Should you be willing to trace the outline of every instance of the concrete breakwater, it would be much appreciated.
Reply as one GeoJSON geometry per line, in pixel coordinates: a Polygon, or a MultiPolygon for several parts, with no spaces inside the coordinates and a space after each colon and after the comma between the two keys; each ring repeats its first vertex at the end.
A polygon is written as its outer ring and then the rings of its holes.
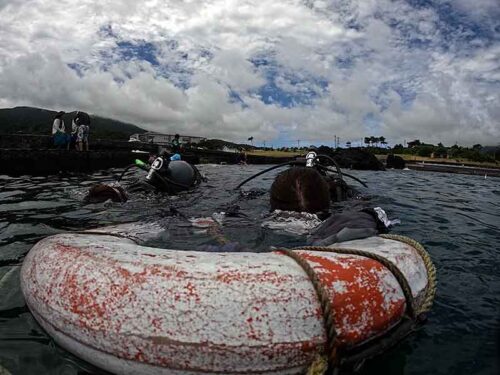
{"type": "MultiPolygon", "coordinates": [[[[135,153],[130,150],[96,150],[84,152],[50,149],[35,150],[31,149],[0,149],[0,174],[17,176],[22,175],[43,175],[56,174],[60,172],[66,172],[85,173],[103,169],[124,167],[132,163],[136,159],[147,161],[149,153],[135,153]]],[[[183,159],[192,163],[235,164],[237,159],[237,155],[230,153],[199,150],[188,150],[188,153],[182,155],[183,159]]],[[[254,164],[275,164],[288,161],[284,158],[276,158],[256,156],[248,156],[248,162],[254,164]]]]}
{"type": "MultiPolygon", "coordinates": [[[[42,150],[53,149],[53,144],[52,137],[47,135],[17,134],[0,134],[0,149],[13,149],[36,150],[42,150]]],[[[129,151],[136,149],[149,152],[155,152],[158,150],[158,146],[150,143],[136,142],[129,142],[125,140],[90,139],[90,145],[92,151],[124,150],[129,151]]]]}
{"type": "MultiPolygon", "coordinates": [[[[160,146],[150,143],[107,140],[95,140],[90,143],[91,151],[81,152],[74,150],[60,150],[51,148],[51,136],[35,135],[0,135],[0,174],[11,175],[43,175],[56,174],[60,172],[69,172],[84,173],[102,169],[124,167],[132,163],[136,159],[147,161],[150,152],[157,153],[161,150],[160,146]]],[[[227,164],[234,164],[238,162],[238,154],[227,152],[195,148],[191,148],[182,153],[182,159],[194,164],[202,163],[227,164]]],[[[254,155],[248,155],[247,162],[253,164],[276,164],[291,160],[293,158],[270,157],[254,155]]]]}
{"type": "Polygon", "coordinates": [[[407,166],[409,169],[416,170],[436,172],[449,173],[455,173],[464,174],[485,176],[496,177],[500,177],[500,168],[487,168],[474,166],[470,166],[449,164],[445,164],[414,162],[407,162],[407,166]]]}
{"type": "Polygon", "coordinates": [[[92,151],[86,152],[81,152],[74,150],[56,149],[52,148],[52,140],[51,136],[25,134],[0,135],[0,174],[11,175],[43,175],[56,174],[60,172],[72,172],[81,173],[116,167],[123,167],[133,162],[134,158],[147,159],[147,153],[158,149],[155,145],[145,144],[136,145],[136,150],[140,150],[145,153],[137,154],[132,152],[133,148],[129,142],[121,141],[95,140],[91,145],[92,151]]]}
{"type": "Polygon", "coordinates": [[[135,154],[130,151],[115,150],[111,151],[102,151],[80,152],[63,150],[47,149],[42,150],[22,149],[0,149],[0,174],[17,176],[20,175],[45,175],[56,174],[60,172],[90,172],[95,170],[104,169],[115,167],[123,167],[133,162],[135,154]]]}

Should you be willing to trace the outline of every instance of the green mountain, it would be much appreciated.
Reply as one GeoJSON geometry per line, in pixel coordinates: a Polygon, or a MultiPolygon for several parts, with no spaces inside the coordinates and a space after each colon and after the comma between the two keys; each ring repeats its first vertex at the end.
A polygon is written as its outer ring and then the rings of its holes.
{"type": "MultiPolygon", "coordinates": [[[[0,134],[32,134],[51,135],[53,118],[57,112],[44,109],[29,107],[16,107],[10,108],[0,109],[0,134]]],[[[143,133],[146,131],[134,125],[102,117],[91,115],[91,130],[92,138],[99,139],[129,140],[130,135],[137,133],[143,133]]],[[[77,111],[65,113],[63,117],[67,131],[71,126],[71,122],[77,111]]]]}

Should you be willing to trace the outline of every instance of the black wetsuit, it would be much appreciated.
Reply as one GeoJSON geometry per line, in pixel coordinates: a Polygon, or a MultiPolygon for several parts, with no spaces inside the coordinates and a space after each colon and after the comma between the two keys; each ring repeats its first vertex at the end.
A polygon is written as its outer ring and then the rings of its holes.
{"type": "Polygon", "coordinates": [[[308,243],[317,246],[326,246],[338,242],[342,242],[354,239],[364,238],[387,232],[387,228],[383,222],[379,219],[374,209],[369,208],[359,211],[350,211],[339,214],[335,214],[331,216],[320,225],[308,239],[308,243]]]}

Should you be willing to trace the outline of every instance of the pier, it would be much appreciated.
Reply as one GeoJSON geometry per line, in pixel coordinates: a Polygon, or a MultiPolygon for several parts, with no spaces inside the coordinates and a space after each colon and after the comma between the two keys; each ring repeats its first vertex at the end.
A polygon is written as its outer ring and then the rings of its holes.
{"type": "MultiPolygon", "coordinates": [[[[0,174],[17,176],[22,175],[46,175],[64,172],[85,173],[103,169],[124,167],[132,163],[136,159],[147,161],[150,152],[158,154],[164,147],[152,143],[103,140],[91,140],[90,151],[82,151],[59,149],[52,148],[51,137],[38,135],[0,135],[0,174]]],[[[238,154],[236,153],[196,148],[188,148],[182,154],[182,159],[194,164],[204,163],[225,164],[233,164],[237,163],[238,154]]],[[[247,155],[247,162],[251,164],[276,164],[291,160],[293,158],[273,157],[254,155],[247,155]]]]}

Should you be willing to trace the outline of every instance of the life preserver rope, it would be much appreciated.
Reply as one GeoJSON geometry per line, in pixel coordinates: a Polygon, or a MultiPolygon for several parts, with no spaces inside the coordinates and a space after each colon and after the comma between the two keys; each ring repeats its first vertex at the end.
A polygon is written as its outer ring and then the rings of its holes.
{"type": "Polygon", "coordinates": [[[380,237],[402,242],[411,246],[418,252],[424,263],[427,273],[428,283],[425,291],[425,295],[422,301],[419,305],[416,312],[418,316],[429,311],[432,307],[437,288],[437,274],[435,266],[433,263],[429,254],[419,242],[409,237],[401,235],[391,234],[381,234],[380,237]]]}
{"type": "Polygon", "coordinates": [[[337,333],[335,328],[333,310],[329,294],[322,283],[317,274],[308,262],[297,253],[297,251],[304,250],[325,252],[363,256],[374,260],[378,262],[388,269],[395,277],[401,288],[406,300],[406,317],[412,321],[417,321],[420,315],[428,311],[432,305],[436,290],[436,271],[429,255],[420,243],[410,238],[399,235],[382,235],[379,237],[399,241],[405,243],[413,247],[418,253],[422,259],[426,269],[428,282],[423,300],[417,306],[407,279],[394,263],[382,256],[368,251],[356,249],[342,248],[335,248],[316,246],[308,246],[291,249],[279,249],[280,252],[295,260],[298,265],[300,265],[311,281],[317,294],[322,310],[327,341],[324,355],[317,357],[310,366],[306,375],[324,375],[329,369],[332,371],[337,371],[339,367],[341,359],[338,354],[337,333]]]}

